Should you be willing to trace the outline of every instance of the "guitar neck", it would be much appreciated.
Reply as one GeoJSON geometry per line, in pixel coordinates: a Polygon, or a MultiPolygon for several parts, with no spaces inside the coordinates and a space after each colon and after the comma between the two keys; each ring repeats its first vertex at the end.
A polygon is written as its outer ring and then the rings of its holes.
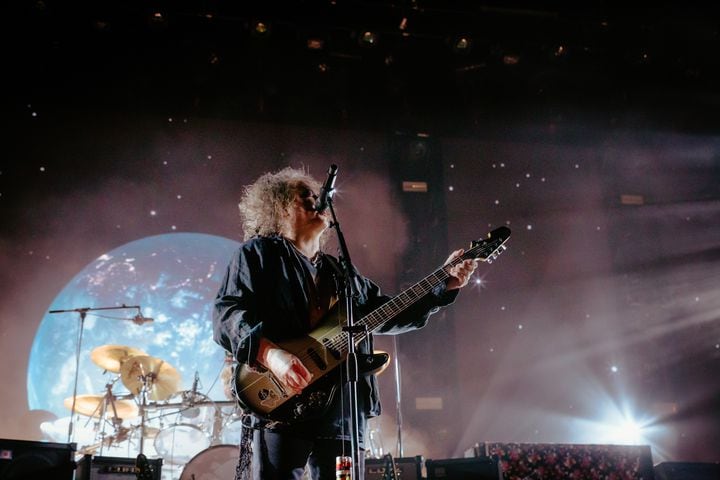
{"type": "MultiPolygon", "coordinates": [[[[368,334],[373,333],[405,311],[450,278],[450,269],[467,259],[478,259],[490,262],[497,257],[499,251],[504,248],[503,244],[510,235],[510,230],[506,227],[500,227],[491,233],[490,238],[481,242],[473,242],[472,247],[456,258],[436,270],[432,273],[394,297],[359,320],[356,325],[367,327],[367,333],[358,334],[355,338],[356,344],[364,340],[368,334]]],[[[339,337],[334,338],[330,343],[335,349],[342,353],[347,353],[348,349],[347,337],[343,331],[339,337]]]]}
{"type": "MultiPolygon", "coordinates": [[[[471,259],[478,258],[482,250],[479,246],[470,249],[454,260],[436,270],[418,282],[403,291],[384,304],[362,318],[356,323],[366,326],[369,334],[374,332],[412,306],[440,285],[450,278],[449,272],[451,268],[467,259],[471,259]]],[[[356,337],[358,343],[365,339],[365,334],[361,334],[356,337]]]]}
{"type": "Polygon", "coordinates": [[[431,292],[450,277],[448,270],[458,261],[447,265],[435,271],[399,294],[361,319],[358,323],[366,326],[369,333],[374,332],[391,320],[412,306],[431,292]]]}

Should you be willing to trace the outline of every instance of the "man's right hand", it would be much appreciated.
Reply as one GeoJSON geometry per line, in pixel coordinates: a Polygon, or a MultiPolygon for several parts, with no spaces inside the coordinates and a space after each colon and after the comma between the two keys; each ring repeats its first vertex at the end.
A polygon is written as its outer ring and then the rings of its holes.
{"type": "Polygon", "coordinates": [[[297,356],[280,348],[276,345],[268,340],[264,338],[260,340],[260,346],[258,354],[258,359],[259,363],[266,367],[281,382],[296,393],[300,393],[303,389],[307,387],[312,379],[312,375],[297,356]]]}

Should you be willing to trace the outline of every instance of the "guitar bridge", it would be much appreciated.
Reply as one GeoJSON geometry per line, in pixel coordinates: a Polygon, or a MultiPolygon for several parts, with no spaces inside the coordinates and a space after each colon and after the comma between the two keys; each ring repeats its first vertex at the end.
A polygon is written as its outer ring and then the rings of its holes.
{"type": "Polygon", "coordinates": [[[268,372],[267,375],[269,378],[273,383],[278,391],[279,391],[283,398],[288,398],[289,396],[287,392],[281,382],[278,381],[272,373],[268,372]]]}

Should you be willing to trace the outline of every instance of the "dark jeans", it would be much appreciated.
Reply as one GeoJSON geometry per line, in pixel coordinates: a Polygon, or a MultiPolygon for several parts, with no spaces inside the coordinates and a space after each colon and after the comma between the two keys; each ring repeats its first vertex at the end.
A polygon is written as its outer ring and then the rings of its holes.
{"type": "MultiPolygon", "coordinates": [[[[307,463],[310,480],[336,480],[336,457],[341,455],[352,456],[350,445],[349,441],[301,438],[281,433],[255,429],[253,437],[253,480],[302,480],[305,467],[307,463]]],[[[361,476],[364,476],[364,452],[361,450],[359,459],[361,476]]]]}

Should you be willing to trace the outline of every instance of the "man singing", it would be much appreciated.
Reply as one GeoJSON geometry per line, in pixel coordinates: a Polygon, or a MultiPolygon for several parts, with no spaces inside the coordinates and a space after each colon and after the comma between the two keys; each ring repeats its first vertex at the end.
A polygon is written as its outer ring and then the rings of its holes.
{"type": "MultiPolygon", "coordinates": [[[[214,304],[214,338],[239,364],[271,372],[284,389],[292,394],[301,392],[314,382],[314,377],[301,358],[279,346],[286,341],[304,337],[316,327],[339,299],[342,275],[338,260],[322,251],[323,237],[329,227],[329,215],[316,209],[320,183],[304,171],[289,167],[279,171],[265,174],[245,188],[239,205],[245,240],[232,257],[214,304]]],[[[247,412],[245,433],[241,442],[237,478],[245,474],[251,462],[254,480],[273,480],[300,479],[306,467],[312,480],[335,480],[335,456],[349,455],[351,430],[348,383],[338,380],[341,384],[329,405],[320,416],[288,422],[272,422],[253,412],[247,412]],[[252,442],[252,463],[248,457],[249,442],[252,442]]],[[[395,334],[424,327],[432,313],[453,302],[459,289],[466,285],[478,264],[473,260],[465,260],[450,268],[448,279],[379,329],[374,333],[395,334]]],[[[358,446],[363,449],[367,418],[381,414],[376,376],[368,374],[360,376],[357,386],[359,433],[358,446]]],[[[361,317],[389,300],[372,281],[358,274],[355,319],[361,317]]],[[[357,347],[358,353],[372,353],[372,335],[368,335],[357,347]]],[[[463,250],[452,252],[446,264],[463,254],[463,250]]]]}

